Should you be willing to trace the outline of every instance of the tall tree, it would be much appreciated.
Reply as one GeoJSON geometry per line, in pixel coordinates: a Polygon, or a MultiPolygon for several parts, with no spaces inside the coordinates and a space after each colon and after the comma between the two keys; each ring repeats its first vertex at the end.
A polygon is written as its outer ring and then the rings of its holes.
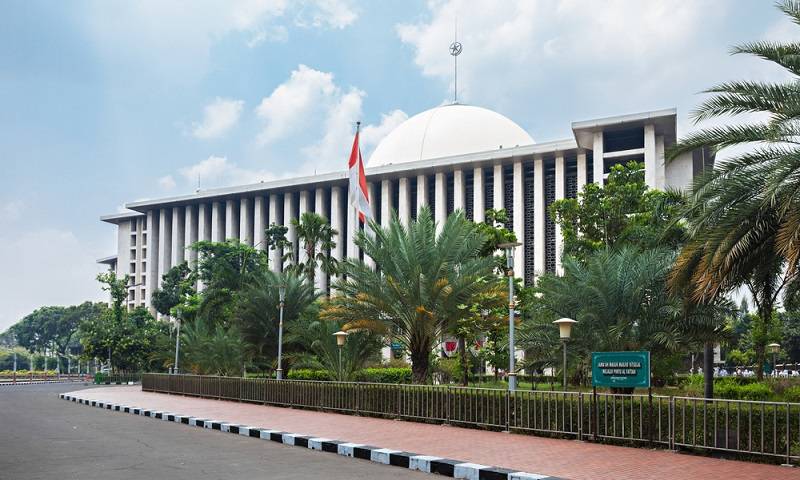
{"type": "Polygon", "coordinates": [[[268,260],[265,252],[235,240],[229,240],[225,242],[215,242],[201,241],[191,246],[198,252],[198,277],[203,283],[205,287],[200,303],[197,314],[211,324],[219,322],[228,325],[234,319],[237,296],[249,283],[253,276],[268,269],[268,260]]]}
{"type": "Polygon", "coordinates": [[[449,216],[438,232],[429,208],[425,207],[419,211],[417,219],[404,226],[395,214],[386,229],[372,221],[369,225],[370,234],[359,231],[356,242],[366,255],[374,260],[375,268],[357,259],[350,259],[340,264],[340,278],[335,285],[336,293],[322,311],[322,318],[343,322],[346,331],[364,329],[383,334],[392,331],[392,338],[410,352],[414,383],[425,383],[429,378],[430,356],[436,344],[462,314],[459,307],[475,303],[476,297],[490,288],[491,282],[482,280],[493,278],[494,260],[479,255],[486,240],[478,231],[473,223],[466,220],[460,211],[449,216]]]}
{"type": "Polygon", "coordinates": [[[181,264],[174,266],[162,276],[161,287],[153,291],[152,298],[152,305],[159,314],[175,316],[174,308],[187,303],[196,292],[195,286],[197,277],[186,261],[181,264]]]}
{"type": "Polygon", "coordinates": [[[644,165],[640,162],[631,161],[624,165],[614,165],[603,187],[595,183],[588,183],[576,198],[558,200],[550,206],[550,215],[560,227],[564,240],[563,255],[583,260],[593,253],[603,249],[611,249],[632,244],[640,248],[675,248],[683,239],[684,233],[680,224],[675,222],[685,201],[680,193],[648,189],[644,177],[644,165]]]}
{"type": "MultiPolygon", "coordinates": [[[[775,309],[784,289],[795,290],[800,259],[800,196],[796,185],[800,174],[800,148],[796,140],[800,131],[797,121],[800,104],[797,82],[800,71],[800,44],[757,41],[734,47],[733,53],[754,55],[785,69],[793,78],[783,83],[736,81],[720,84],[707,90],[712,96],[700,105],[693,115],[696,122],[714,118],[756,113],[760,119],[703,129],[687,136],[667,152],[668,162],[697,149],[717,153],[729,147],[739,147],[723,161],[718,161],[713,170],[695,180],[688,217],[688,227],[691,239],[681,252],[670,282],[677,288],[687,288],[696,303],[708,303],[743,284],[750,290],[765,331],[770,331],[775,309]]],[[[757,376],[761,379],[768,337],[759,335],[754,346],[757,376]]],[[[786,0],[776,5],[796,24],[800,24],[800,1],[786,0]]]]}
{"type": "Polygon", "coordinates": [[[237,325],[242,338],[249,348],[251,357],[262,362],[271,364],[277,354],[277,345],[280,307],[279,296],[279,287],[285,285],[284,320],[285,325],[300,317],[307,309],[311,308],[317,296],[312,285],[293,273],[276,273],[269,270],[262,270],[255,274],[237,299],[236,312],[237,325]]]}
{"type": "Polygon", "coordinates": [[[322,272],[328,274],[335,273],[337,262],[335,258],[331,255],[331,251],[336,247],[335,237],[338,233],[328,222],[326,218],[314,212],[304,212],[299,219],[292,219],[292,224],[295,228],[300,246],[304,252],[304,262],[296,262],[296,268],[299,273],[305,276],[310,284],[314,285],[317,267],[319,266],[322,272]]]}

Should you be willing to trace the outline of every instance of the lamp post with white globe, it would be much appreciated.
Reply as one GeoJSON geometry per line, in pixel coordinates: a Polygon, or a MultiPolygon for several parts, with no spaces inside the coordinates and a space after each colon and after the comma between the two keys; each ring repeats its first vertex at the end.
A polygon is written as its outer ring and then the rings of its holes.
{"type": "Polygon", "coordinates": [[[577,321],[569,318],[562,318],[553,322],[554,324],[558,325],[559,329],[560,339],[563,345],[563,363],[562,367],[563,373],[563,388],[567,389],[567,344],[571,336],[571,331],[573,324],[577,323],[577,321]]]}

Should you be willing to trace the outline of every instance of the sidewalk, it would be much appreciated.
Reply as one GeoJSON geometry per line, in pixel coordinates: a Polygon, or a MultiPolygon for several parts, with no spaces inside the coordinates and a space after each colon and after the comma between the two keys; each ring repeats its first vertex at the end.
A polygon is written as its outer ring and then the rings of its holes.
{"type": "Polygon", "coordinates": [[[690,480],[722,479],[735,480],[800,479],[800,469],[702,457],[656,450],[622,447],[479,430],[337,414],[144,392],[140,386],[121,386],[84,390],[72,393],[82,398],[105,401],[198,417],[335,439],[507,468],[540,473],[573,480],[637,480],[675,478],[690,480]]]}

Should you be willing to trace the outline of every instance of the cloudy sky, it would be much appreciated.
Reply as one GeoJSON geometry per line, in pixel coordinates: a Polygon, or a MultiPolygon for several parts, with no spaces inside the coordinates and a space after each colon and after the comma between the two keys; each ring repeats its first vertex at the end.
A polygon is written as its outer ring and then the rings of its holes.
{"type": "Polygon", "coordinates": [[[459,98],[465,102],[494,109],[514,119],[539,142],[569,137],[571,121],[677,106],[682,134],[693,128],[686,115],[701,97],[696,93],[716,82],[735,78],[776,79],[782,73],[757,61],[728,55],[730,45],[748,40],[797,38],[800,27],[794,27],[765,1],[661,0],[390,1],[342,0],[43,1],[11,0],[0,5],[0,242],[0,332],[37,306],[104,298],[93,278],[99,269],[94,260],[115,252],[114,227],[97,221],[100,215],[119,211],[126,202],[221,186],[344,168],[355,120],[364,122],[365,155],[389,131],[406,117],[452,99],[452,60],[448,53],[456,19],[464,52],[459,58],[459,98]]]}

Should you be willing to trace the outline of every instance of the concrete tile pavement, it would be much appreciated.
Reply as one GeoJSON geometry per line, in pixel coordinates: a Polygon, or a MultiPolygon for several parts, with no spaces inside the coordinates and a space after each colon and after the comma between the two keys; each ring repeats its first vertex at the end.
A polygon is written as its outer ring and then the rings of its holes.
{"type": "Polygon", "coordinates": [[[623,447],[453,427],[312,411],[144,392],[137,386],[121,386],[84,390],[79,393],[82,398],[120,403],[139,407],[274,429],[437,456],[578,480],[638,480],[676,478],[689,480],[722,479],[728,480],[779,479],[800,479],[800,469],[679,454],[665,451],[623,447]]]}

